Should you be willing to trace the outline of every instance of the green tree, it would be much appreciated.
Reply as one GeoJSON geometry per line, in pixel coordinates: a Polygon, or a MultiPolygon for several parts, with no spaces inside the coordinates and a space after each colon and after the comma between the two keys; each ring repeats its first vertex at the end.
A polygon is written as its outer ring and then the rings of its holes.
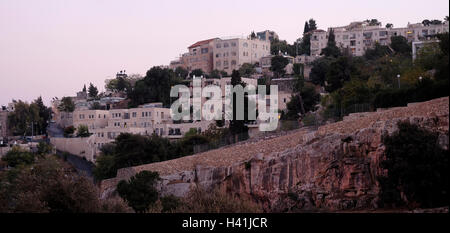
{"type": "Polygon", "coordinates": [[[308,22],[309,28],[310,31],[317,30],[317,28],[318,28],[315,20],[311,18],[308,22]]]}
{"type": "Polygon", "coordinates": [[[291,56],[295,56],[296,54],[296,49],[292,44],[291,46],[288,42],[284,40],[275,39],[271,41],[271,54],[273,55],[277,55],[281,52],[283,54],[287,53],[288,54],[291,56]]]}
{"type": "Polygon", "coordinates": [[[215,79],[219,79],[221,78],[221,74],[219,70],[215,69],[211,71],[209,77],[210,78],[215,79]]]}
{"type": "Polygon", "coordinates": [[[333,58],[323,57],[321,57],[312,62],[312,67],[310,73],[310,78],[312,83],[318,85],[325,86],[326,76],[328,70],[330,65],[334,60],[333,58]]]}
{"type": "Polygon", "coordinates": [[[310,55],[310,48],[311,44],[310,42],[311,38],[311,34],[309,33],[305,34],[304,34],[299,45],[300,49],[300,54],[303,54],[310,55]]]}
{"type": "MultiPolygon", "coordinates": [[[[237,135],[247,135],[243,137],[246,139],[248,137],[248,127],[245,124],[245,118],[248,117],[247,112],[245,108],[245,106],[247,106],[248,99],[246,96],[244,99],[244,120],[237,120],[237,106],[237,98],[235,93],[233,93],[233,113],[232,120],[230,120],[229,129],[231,134],[235,136],[236,139],[237,135]]],[[[241,85],[245,88],[245,83],[242,82],[239,71],[235,70],[232,71],[231,80],[231,84],[234,88],[237,85],[241,85]]]]}
{"type": "Polygon", "coordinates": [[[68,137],[74,133],[76,129],[75,130],[74,126],[69,126],[65,128],[64,129],[64,137],[68,137]]]}
{"type": "Polygon", "coordinates": [[[299,85],[301,89],[294,92],[291,98],[290,102],[287,103],[287,110],[286,118],[290,120],[295,120],[299,118],[299,114],[303,115],[310,111],[313,111],[315,106],[319,100],[319,94],[315,90],[315,86],[309,83],[305,83],[304,85],[299,85]]]}
{"type": "Polygon", "coordinates": [[[75,105],[73,101],[72,102],[72,98],[68,97],[63,97],[59,106],[58,107],[59,111],[68,112],[73,112],[75,109],[75,105]]]}
{"type": "Polygon", "coordinates": [[[411,47],[406,38],[402,36],[392,36],[391,39],[391,45],[390,43],[391,48],[397,53],[400,54],[409,55],[410,57],[411,51],[411,47]]]}
{"type": "Polygon", "coordinates": [[[30,152],[20,148],[21,147],[15,146],[9,151],[8,151],[4,157],[2,157],[2,161],[4,161],[11,167],[15,167],[19,165],[27,165],[32,164],[35,160],[35,156],[30,152]]]}
{"type": "Polygon", "coordinates": [[[96,180],[101,180],[115,177],[116,175],[117,169],[115,163],[115,159],[113,154],[102,154],[96,158],[96,165],[94,169],[93,170],[93,174],[96,180]]]}
{"type": "Polygon", "coordinates": [[[303,33],[304,34],[308,33],[310,30],[309,25],[307,21],[305,21],[305,23],[303,33]]]}
{"type": "Polygon", "coordinates": [[[130,88],[130,84],[131,85],[127,79],[122,77],[118,77],[117,80],[117,85],[116,87],[117,91],[126,91],[130,88]]]}
{"type": "Polygon", "coordinates": [[[170,90],[172,86],[182,83],[182,79],[176,76],[174,72],[170,69],[156,66],[148,70],[144,79],[137,81],[134,87],[127,94],[130,100],[129,107],[136,107],[142,104],[152,102],[162,102],[164,106],[169,106],[171,101],[170,94],[170,90]]]}
{"type": "Polygon", "coordinates": [[[37,149],[37,154],[42,155],[46,155],[51,153],[52,151],[52,146],[49,144],[45,142],[39,142],[38,146],[37,147],[38,151],[37,149]]]}
{"type": "Polygon", "coordinates": [[[270,70],[274,72],[276,78],[277,77],[282,77],[285,73],[285,66],[289,64],[289,60],[285,57],[280,55],[276,55],[271,58],[271,65],[270,70]]]}
{"type": "Polygon", "coordinates": [[[244,65],[243,63],[239,69],[239,72],[241,76],[245,77],[249,77],[256,72],[253,65],[249,63],[244,63],[244,65]]]}
{"type": "Polygon", "coordinates": [[[325,55],[327,57],[339,57],[341,54],[340,49],[336,46],[334,30],[332,29],[331,28],[329,32],[327,46],[321,51],[321,55],[325,55]]]}
{"type": "Polygon", "coordinates": [[[375,48],[370,48],[365,51],[364,57],[369,60],[372,60],[377,59],[383,56],[389,55],[390,54],[390,50],[388,46],[381,45],[378,43],[376,43],[374,47],[375,48]]]}
{"type": "Polygon", "coordinates": [[[94,98],[96,98],[98,94],[98,90],[97,87],[95,87],[91,82],[88,89],[88,93],[89,97],[94,98]]]}
{"type": "Polygon", "coordinates": [[[441,53],[439,45],[434,43],[432,44],[428,44],[423,47],[418,51],[416,61],[415,59],[415,64],[426,70],[431,70],[435,68],[436,68],[436,64],[439,64],[440,56],[439,56],[441,53]]]}
{"type": "Polygon", "coordinates": [[[77,129],[77,137],[89,137],[91,134],[89,132],[88,126],[84,125],[79,125],[77,129]]]}
{"type": "Polygon", "coordinates": [[[8,114],[8,126],[10,131],[15,135],[31,135],[33,132],[35,135],[39,133],[37,126],[43,127],[44,123],[43,124],[44,119],[40,115],[40,109],[38,105],[34,103],[30,104],[24,102],[20,101],[15,101],[15,106],[14,111],[8,114]]]}
{"type": "Polygon", "coordinates": [[[176,76],[180,78],[185,79],[187,76],[188,78],[189,71],[184,68],[180,66],[178,66],[175,70],[175,72],[174,70],[176,76]]]}
{"type": "Polygon", "coordinates": [[[190,76],[192,79],[194,76],[197,77],[204,76],[205,74],[203,70],[201,69],[195,69],[191,71],[190,76]]]}
{"type": "Polygon", "coordinates": [[[4,176],[0,176],[0,201],[5,200],[6,205],[0,205],[0,212],[31,213],[43,213],[47,212],[68,213],[90,213],[100,211],[100,201],[98,198],[98,191],[92,182],[83,176],[79,176],[69,165],[63,163],[58,159],[52,156],[47,156],[38,160],[34,163],[23,167],[7,171],[7,180],[4,180],[4,176]]]}
{"type": "Polygon", "coordinates": [[[381,21],[380,23],[377,19],[372,19],[370,20],[368,19],[364,22],[366,22],[370,25],[368,26],[376,26],[381,25],[381,21]]]}
{"type": "Polygon", "coordinates": [[[382,204],[389,205],[389,204],[398,206],[419,204],[423,208],[428,208],[444,206],[448,206],[449,202],[448,196],[449,168],[449,164],[448,149],[442,149],[438,142],[439,135],[406,122],[398,124],[398,131],[391,136],[386,136],[383,141],[386,148],[385,152],[386,158],[381,165],[382,169],[387,169],[387,176],[379,177],[381,190],[380,195],[382,204]]]}
{"type": "Polygon", "coordinates": [[[38,109],[39,113],[39,120],[37,126],[36,132],[38,132],[41,134],[45,134],[47,129],[48,123],[50,121],[51,115],[51,108],[46,107],[43,102],[42,97],[38,97],[32,104],[36,105],[38,109]]]}
{"type": "Polygon", "coordinates": [[[357,71],[356,67],[352,64],[352,62],[351,58],[347,57],[340,57],[330,63],[330,65],[326,74],[326,78],[327,84],[325,87],[326,91],[331,92],[335,91],[343,86],[345,82],[350,81],[351,77],[357,73],[357,71]]]}
{"type": "Polygon", "coordinates": [[[387,23],[385,27],[388,28],[392,28],[395,26],[391,23],[387,23]]]}
{"type": "Polygon", "coordinates": [[[156,183],[160,179],[158,172],[142,171],[131,177],[129,181],[122,180],[118,183],[117,188],[118,193],[136,213],[144,213],[148,211],[151,205],[155,203],[158,199],[159,194],[155,187],[156,183]]]}

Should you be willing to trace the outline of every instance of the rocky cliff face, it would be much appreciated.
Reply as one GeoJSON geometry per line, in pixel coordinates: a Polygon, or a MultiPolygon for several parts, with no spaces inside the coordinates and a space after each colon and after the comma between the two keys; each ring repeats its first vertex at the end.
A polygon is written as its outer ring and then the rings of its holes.
{"type": "MultiPolygon", "coordinates": [[[[448,98],[443,98],[432,101],[374,113],[353,115],[338,123],[325,126],[314,132],[294,135],[301,138],[295,146],[279,151],[264,154],[256,152],[247,159],[227,165],[213,166],[206,164],[192,164],[192,169],[167,174],[163,174],[161,183],[159,188],[163,193],[181,196],[185,195],[191,187],[199,185],[206,188],[218,188],[228,193],[249,197],[262,204],[267,211],[302,211],[359,209],[376,208],[379,189],[377,177],[386,173],[379,167],[384,155],[383,136],[391,134],[397,130],[397,122],[402,121],[407,121],[440,133],[439,142],[442,147],[448,148],[448,98]]],[[[157,164],[152,167],[143,166],[131,168],[121,169],[115,179],[107,180],[102,183],[104,197],[113,191],[117,182],[121,179],[125,179],[142,170],[157,170],[157,164]]],[[[170,166],[170,160],[163,167],[170,166]]]]}

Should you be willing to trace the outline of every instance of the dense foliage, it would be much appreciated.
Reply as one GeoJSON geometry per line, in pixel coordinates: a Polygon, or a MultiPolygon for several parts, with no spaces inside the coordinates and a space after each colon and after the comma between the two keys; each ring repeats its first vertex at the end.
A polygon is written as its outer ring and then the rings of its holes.
{"type": "Polygon", "coordinates": [[[417,207],[428,208],[433,207],[448,206],[449,202],[448,187],[449,183],[449,151],[441,148],[438,142],[438,134],[418,127],[409,123],[398,123],[399,130],[391,136],[385,137],[383,141],[386,147],[385,154],[387,158],[382,163],[382,168],[387,169],[388,173],[386,177],[379,177],[381,188],[381,192],[380,196],[382,204],[387,205],[400,206],[407,205],[411,207],[417,207]]]}
{"type": "Polygon", "coordinates": [[[14,101],[15,106],[14,111],[8,114],[8,125],[11,132],[15,135],[34,135],[45,134],[51,115],[51,109],[45,106],[43,102],[41,97],[39,97],[30,104],[20,101],[14,101]]]}
{"type": "Polygon", "coordinates": [[[159,179],[159,175],[157,172],[143,171],[131,177],[129,181],[122,180],[118,183],[117,187],[117,191],[120,197],[122,197],[133,210],[138,213],[143,213],[148,211],[151,205],[157,201],[159,196],[158,192],[155,187],[156,183],[159,179]]]}
{"type": "Polygon", "coordinates": [[[172,142],[169,139],[160,137],[156,135],[149,136],[145,136],[134,134],[125,133],[121,134],[116,138],[114,143],[103,146],[101,154],[96,161],[96,166],[93,172],[96,179],[100,180],[114,177],[118,169],[122,168],[157,162],[173,159],[192,154],[194,153],[194,147],[198,145],[205,145],[214,144],[217,137],[221,137],[222,130],[212,129],[199,134],[195,131],[186,134],[182,139],[172,142]]]}
{"type": "Polygon", "coordinates": [[[0,171],[0,212],[7,213],[41,213],[50,212],[69,213],[92,212],[129,212],[128,207],[120,200],[99,200],[97,187],[86,177],[79,175],[74,168],[55,157],[51,155],[43,154],[36,156],[27,151],[26,158],[33,156],[33,159],[24,159],[25,152],[14,150],[5,160],[11,168],[9,169],[0,171]]]}

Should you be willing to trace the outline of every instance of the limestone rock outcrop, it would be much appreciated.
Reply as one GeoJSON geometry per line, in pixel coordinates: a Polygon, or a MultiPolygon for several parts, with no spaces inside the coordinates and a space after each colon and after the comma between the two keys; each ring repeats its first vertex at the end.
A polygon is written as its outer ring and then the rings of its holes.
{"type": "MultiPolygon", "coordinates": [[[[382,138],[395,132],[399,121],[407,121],[439,133],[439,143],[443,148],[448,148],[448,107],[449,101],[447,97],[399,108],[395,108],[371,113],[354,115],[340,122],[324,126],[313,132],[300,131],[288,137],[297,139],[295,145],[281,150],[265,153],[258,150],[251,152],[251,156],[227,165],[216,165],[196,162],[189,165],[191,169],[171,172],[167,171],[176,161],[168,161],[156,164],[120,169],[116,178],[103,181],[101,185],[104,197],[111,194],[119,180],[125,179],[142,170],[150,170],[159,171],[163,179],[159,187],[162,193],[183,196],[194,186],[201,186],[207,188],[218,188],[225,192],[236,195],[249,197],[262,204],[265,210],[274,212],[287,211],[312,211],[331,210],[368,209],[377,207],[379,188],[377,177],[387,173],[380,167],[380,163],[383,159],[385,147],[382,142],[382,138]]],[[[271,142],[260,141],[261,147],[271,142]]],[[[220,154],[219,150],[214,154],[220,154]]]]}

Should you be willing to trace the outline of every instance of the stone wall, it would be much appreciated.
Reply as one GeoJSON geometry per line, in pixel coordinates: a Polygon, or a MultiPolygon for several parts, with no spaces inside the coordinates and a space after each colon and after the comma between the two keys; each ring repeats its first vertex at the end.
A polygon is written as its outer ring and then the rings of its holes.
{"type": "Polygon", "coordinates": [[[50,138],[50,142],[53,147],[57,150],[70,153],[71,154],[84,158],[89,161],[94,162],[95,162],[95,157],[93,156],[97,153],[96,147],[92,145],[91,140],[92,135],[91,137],[81,138],[50,138]]]}

